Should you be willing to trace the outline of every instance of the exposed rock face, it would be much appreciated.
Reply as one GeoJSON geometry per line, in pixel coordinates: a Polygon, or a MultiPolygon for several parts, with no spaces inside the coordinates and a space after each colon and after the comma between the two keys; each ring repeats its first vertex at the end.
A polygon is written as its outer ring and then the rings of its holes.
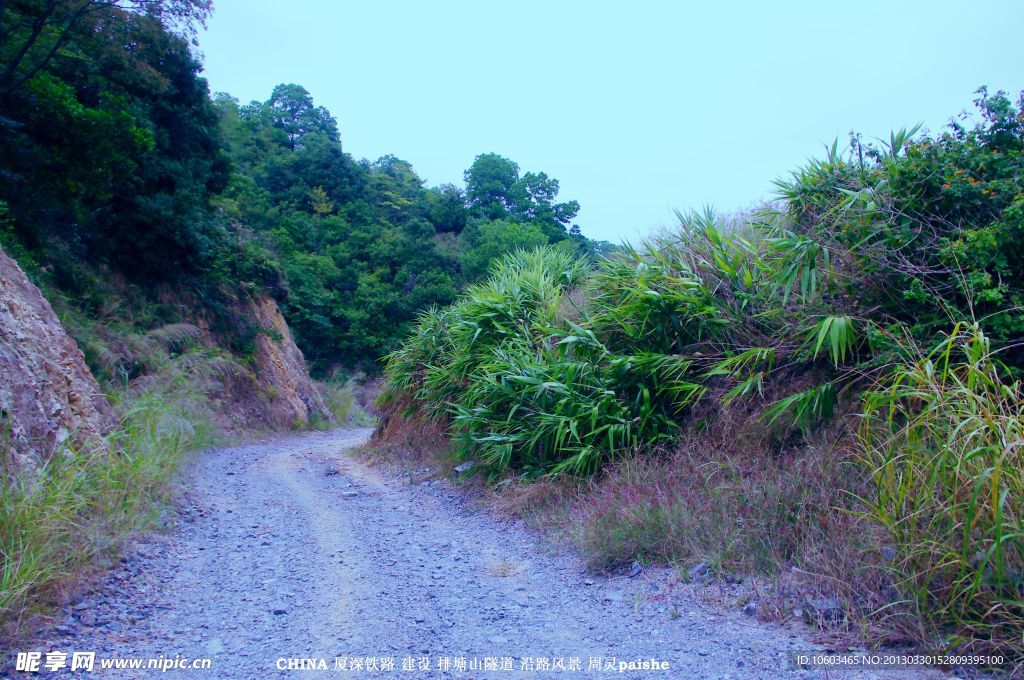
{"type": "MultiPolygon", "coordinates": [[[[334,423],[334,418],[311,380],[301,351],[294,342],[286,322],[272,297],[259,294],[254,296],[236,291],[224,313],[228,316],[227,331],[251,339],[253,347],[248,361],[241,361],[240,370],[222,372],[205,392],[210,399],[211,415],[218,426],[227,433],[245,436],[268,430],[299,429],[309,425],[311,421],[334,423]]],[[[182,297],[179,290],[167,289],[161,301],[165,304],[176,305],[186,311],[181,322],[198,328],[198,342],[211,349],[227,348],[233,338],[225,335],[223,318],[217,325],[199,300],[182,297]],[[213,330],[215,325],[222,326],[219,332],[213,330]]]]}
{"type": "Polygon", "coordinates": [[[269,417],[277,427],[303,427],[313,420],[329,421],[333,419],[322,398],[310,380],[303,355],[292,339],[289,329],[274,300],[266,296],[260,296],[251,303],[255,323],[261,332],[256,336],[256,350],[254,356],[257,366],[257,381],[270,400],[269,417]]]}
{"type": "Polygon", "coordinates": [[[65,331],[50,305],[13,259],[0,250],[0,460],[10,474],[32,468],[48,458],[64,442],[83,447],[104,447],[99,437],[114,428],[116,421],[113,411],[88,368],[77,344],[65,331]]]}

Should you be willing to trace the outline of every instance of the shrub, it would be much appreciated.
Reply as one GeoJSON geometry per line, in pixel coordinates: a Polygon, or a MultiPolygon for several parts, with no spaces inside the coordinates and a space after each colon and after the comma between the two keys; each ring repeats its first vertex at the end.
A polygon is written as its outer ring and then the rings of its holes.
{"type": "Polygon", "coordinates": [[[920,361],[901,367],[867,395],[861,436],[866,450],[864,460],[873,483],[873,493],[867,500],[869,517],[885,528],[898,557],[890,573],[902,597],[893,611],[913,614],[910,623],[900,622],[924,642],[943,637],[952,647],[978,653],[1024,654],[1024,505],[1024,389],[995,358],[988,339],[977,327],[958,325],[942,344],[920,361]]]}
{"type": "Polygon", "coordinates": [[[603,457],[661,441],[676,427],[670,415],[696,395],[696,388],[682,377],[690,363],[675,356],[647,352],[630,355],[612,354],[591,331],[571,321],[582,313],[573,302],[574,292],[587,281],[587,263],[553,247],[507,256],[493,268],[491,279],[471,287],[452,308],[425,313],[409,341],[387,359],[388,387],[381,398],[384,405],[413,402],[428,418],[449,422],[459,456],[477,456],[493,474],[511,468],[533,475],[554,472],[593,473],[603,457]]]}
{"type": "MultiPolygon", "coordinates": [[[[1024,93],[1016,108],[1004,92],[991,95],[982,87],[975,102],[981,119],[972,129],[954,122],[949,131],[935,137],[915,136],[917,129],[894,132],[882,146],[866,145],[854,136],[849,152],[843,155],[834,144],[824,160],[813,162],[779,184],[795,231],[831,247],[841,257],[842,293],[859,301],[861,307],[903,322],[926,347],[937,333],[958,321],[981,321],[996,344],[1012,342],[1024,334],[1024,146],[1024,93]]],[[[1019,347],[1005,355],[1005,359],[1018,364],[1022,357],[1019,347]]]]}

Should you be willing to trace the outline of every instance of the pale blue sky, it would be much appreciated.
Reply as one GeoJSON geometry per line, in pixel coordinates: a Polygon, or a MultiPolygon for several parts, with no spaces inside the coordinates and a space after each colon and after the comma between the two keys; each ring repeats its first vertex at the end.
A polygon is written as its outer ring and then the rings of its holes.
{"type": "Polygon", "coordinates": [[[278,82],[300,83],[338,118],[344,148],[358,158],[392,154],[409,161],[428,183],[462,182],[462,172],[480,152],[496,152],[515,160],[523,170],[544,171],[561,181],[561,199],[577,199],[583,207],[577,220],[587,236],[615,241],[630,239],[672,221],[672,211],[710,204],[725,212],[771,197],[771,181],[822,150],[822,144],[856,129],[871,137],[920,122],[934,130],[970,104],[978,85],[1018,92],[1024,88],[1024,1],[828,2],[573,2],[556,0],[504,2],[282,0],[215,0],[215,12],[200,42],[212,91],[227,91],[244,102],[266,99],[278,82]]]}

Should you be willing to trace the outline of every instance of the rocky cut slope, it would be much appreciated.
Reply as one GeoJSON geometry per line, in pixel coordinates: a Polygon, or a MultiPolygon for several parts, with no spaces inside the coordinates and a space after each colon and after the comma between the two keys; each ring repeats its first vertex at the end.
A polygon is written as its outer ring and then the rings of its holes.
{"type": "MultiPolygon", "coordinates": [[[[63,445],[86,450],[107,449],[103,437],[118,426],[118,418],[74,338],[63,325],[49,302],[12,257],[0,251],[0,450],[5,471],[13,475],[37,467],[63,445]]],[[[263,294],[233,296],[233,314],[253,331],[252,354],[242,361],[222,348],[228,339],[213,331],[202,307],[175,300],[184,311],[179,323],[171,325],[177,335],[184,335],[206,356],[220,356],[232,370],[209,371],[201,380],[189,362],[169,363],[151,371],[145,369],[127,384],[128,404],[133,395],[162,380],[173,381],[183,377],[196,383],[214,423],[232,434],[271,430],[302,429],[316,423],[332,423],[333,417],[310,378],[304,359],[274,299],[263,294]]],[[[150,349],[164,329],[151,329],[132,336],[108,328],[90,331],[105,343],[103,351],[116,368],[120,363],[147,363],[134,355],[142,347],[150,349]]],[[[87,341],[86,351],[95,354],[87,341]]]]}
{"type": "Polygon", "coordinates": [[[0,249],[0,459],[6,471],[15,473],[35,467],[65,443],[88,448],[92,447],[105,448],[102,437],[116,426],[115,414],[85,362],[82,351],[64,329],[49,303],[12,258],[0,249]]]}
{"type": "MultiPolygon", "coordinates": [[[[304,357],[274,299],[264,294],[238,296],[233,303],[233,313],[255,331],[252,354],[246,371],[226,375],[210,394],[216,418],[224,428],[235,432],[302,429],[316,423],[331,423],[333,416],[310,378],[304,357]]],[[[212,332],[205,318],[191,317],[200,328],[199,340],[209,348],[217,348],[224,340],[212,332]]]]}

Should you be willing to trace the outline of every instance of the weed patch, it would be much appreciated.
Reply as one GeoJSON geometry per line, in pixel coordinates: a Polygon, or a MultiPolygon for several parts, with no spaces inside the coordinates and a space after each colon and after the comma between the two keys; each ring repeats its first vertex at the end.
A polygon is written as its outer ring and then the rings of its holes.
{"type": "Polygon", "coordinates": [[[164,383],[157,387],[121,392],[116,400],[123,415],[120,429],[110,435],[109,452],[85,455],[68,447],[57,452],[32,474],[5,478],[0,490],[0,635],[14,635],[29,615],[46,610],[57,587],[114,555],[119,545],[130,535],[151,526],[171,491],[171,484],[186,452],[208,446],[215,441],[215,430],[209,419],[203,395],[181,383],[164,383]]]}

